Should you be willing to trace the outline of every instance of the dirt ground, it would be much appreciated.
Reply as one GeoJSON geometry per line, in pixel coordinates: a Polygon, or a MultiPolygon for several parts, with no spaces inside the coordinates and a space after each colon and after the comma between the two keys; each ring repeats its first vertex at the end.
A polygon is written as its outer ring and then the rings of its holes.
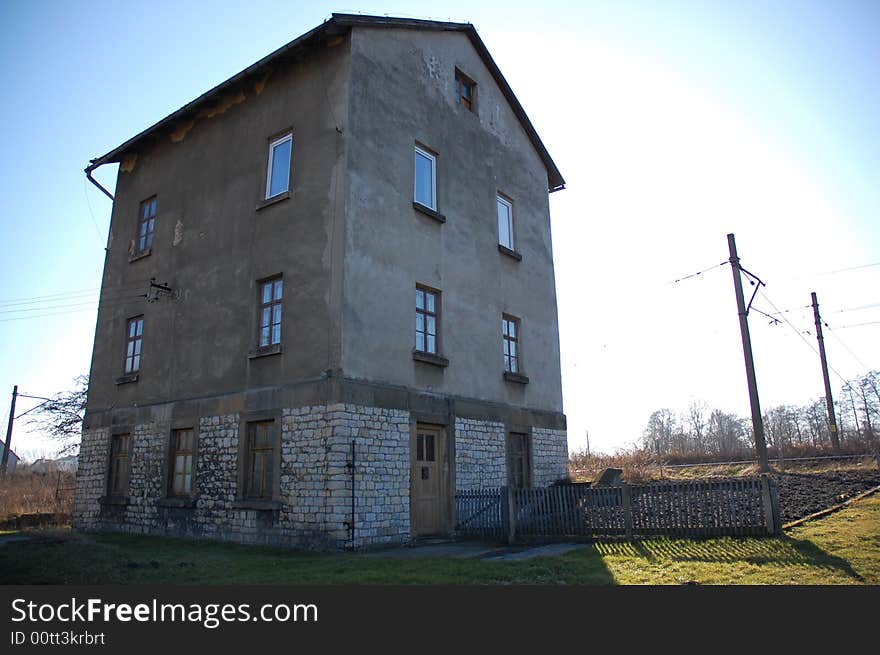
{"type": "Polygon", "coordinates": [[[774,475],[778,483],[779,501],[783,524],[792,521],[841,503],[869,489],[880,485],[880,470],[852,470],[815,473],[799,473],[779,472],[774,475]]]}

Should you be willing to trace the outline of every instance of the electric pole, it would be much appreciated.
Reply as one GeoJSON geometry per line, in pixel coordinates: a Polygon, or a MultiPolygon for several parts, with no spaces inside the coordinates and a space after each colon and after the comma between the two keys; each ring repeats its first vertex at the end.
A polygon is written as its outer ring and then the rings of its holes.
{"type": "Polygon", "coordinates": [[[731,265],[735,289],[749,393],[753,429],[756,451],[759,467],[762,472],[769,472],[769,466],[758,393],[747,316],[747,311],[743,295],[742,283],[739,259],[737,253],[734,234],[727,234],[730,257],[729,261],[731,265]]]}
{"type": "Polygon", "coordinates": [[[2,460],[0,460],[0,477],[6,477],[9,455],[11,447],[11,441],[15,412],[15,407],[18,394],[17,390],[18,388],[16,384],[13,390],[5,442],[2,455],[2,460]]]}
{"type": "Polygon", "coordinates": [[[830,384],[827,362],[818,303],[817,294],[812,291],[811,296],[821,363],[825,390],[826,407],[827,409],[831,442],[834,451],[839,453],[840,447],[838,428],[835,416],[834,407],[830,384]]]}

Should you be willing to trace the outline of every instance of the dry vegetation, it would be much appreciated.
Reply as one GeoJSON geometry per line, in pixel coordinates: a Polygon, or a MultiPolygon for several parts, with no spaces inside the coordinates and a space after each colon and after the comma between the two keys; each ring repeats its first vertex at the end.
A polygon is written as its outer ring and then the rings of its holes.
{"type": "Polygon", "coordinates": [[[74,478],[74,473],[65,472],[36,473],[21,465],[15,472],[0,480],[0,529],[12,529],[39,524],[65,524],[69,522],[72,509],[74,478]]]}
{"type": "MultiPolygon", "coordinates": [[[[620,468],[625,481],[634,484],[661,479],[700,479],[710,477],[732,477],[757,475],[759,471],[757,465],[751,461],[754,457],[748,453],[732,453],[729,457],[665,456],[662,460],[655,455],[640,449],[626,450],[612,455],[588,454],[584,452],[571,454],[569,460],[569,472],[572,480],[580,482],[593,482],[605,468],[620,468]],[[745,462],[707,466],[707,463],[721,461],[745,462]]],[[[804,473],[826,473],[832,471],[857,471],[880,468],[880,459],[875,454],[847,460],[792,461],[796,458],[828,456],[832,454],[830,450],[819,448],[800,448],[796,452],[786,453],[784,460],[770,462],[776,471],[804,473]]],[[[775,457],[775,453],[771,452],[770,457],[775,457]]]]}

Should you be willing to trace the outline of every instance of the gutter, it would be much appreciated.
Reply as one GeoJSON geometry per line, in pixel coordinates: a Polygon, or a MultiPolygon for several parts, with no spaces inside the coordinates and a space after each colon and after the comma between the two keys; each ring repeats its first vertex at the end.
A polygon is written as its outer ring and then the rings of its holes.
{"type": "Polygon", "coordinates": [[[84,169],[87,179],[105,194],[111,201],[115,201],[114,196],[92,176],[92,172],[106,162],[98,163],[94,163],[98,160],[91,160],[90,165],[84,169]]]}

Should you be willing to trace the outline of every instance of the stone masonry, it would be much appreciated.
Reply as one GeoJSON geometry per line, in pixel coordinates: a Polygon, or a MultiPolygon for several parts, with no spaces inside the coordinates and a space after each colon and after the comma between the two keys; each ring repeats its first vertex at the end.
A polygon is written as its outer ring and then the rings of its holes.
{"type": "Polygon", "coordinates": [[[462,490],[468,490],[484,488],[497,488],[506,484],[506,435],[504,423],[457,418],[455,422],[456,442],[456,488],[462,490]]]}
{"type": "MultiPolygon", "coordinates": [[[[138,424],[131,429],[129,495],[123,499],[106,499],[110,428],[83,431],[73,524],[82,530],[107,530],[315,548],[338,548],[350,545],[352,505],[351,442],[355,442],[355,545],[359,547],[407,541],[410,537],[410,461],[409,444],[411,420],[409,411],[341,404],[287,408],[281,411],[279,501],[264,509],[241,501],[239,491],[240,434],[244,424],[238,414],[202,417],[198,422],[193,499],[168,500],[167,448],[173,426],[167,420],[138,424]]],[[[455,418],[456,489],[470,489],[502,486],[506,481],[505,427],[504,423],[455,418]]],[[[536,428],[532,429],[533,483],[538,487],[565,477],[568,465],[565,431],[536,428]]]]}

